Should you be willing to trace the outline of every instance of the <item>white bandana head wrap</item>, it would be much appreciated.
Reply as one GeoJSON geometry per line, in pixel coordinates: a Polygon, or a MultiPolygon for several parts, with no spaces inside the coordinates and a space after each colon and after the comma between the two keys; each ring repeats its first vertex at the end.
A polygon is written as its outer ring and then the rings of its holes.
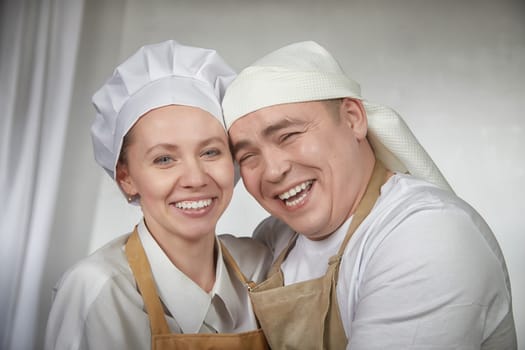
{"type": "Polygon", "coordinates": [[[224,121],[228,130],[237,119],[265,107],[280,104],[321,100],[349,97],[361,100],[366,110],[368,122],[368,139],[374,150],[377,158],[383,162],[388,169],[403,173],[408,173],[431,182],[444,189],[453,191],[442,174],[402,119],[395,111],[387,107],[371,103],[362,99],[360,85],[346,76],[339,64],[328,51],[315,42],[309,41],[291,44],[266,55],[242,71],[227,90],[223,102],[224,121]]]}

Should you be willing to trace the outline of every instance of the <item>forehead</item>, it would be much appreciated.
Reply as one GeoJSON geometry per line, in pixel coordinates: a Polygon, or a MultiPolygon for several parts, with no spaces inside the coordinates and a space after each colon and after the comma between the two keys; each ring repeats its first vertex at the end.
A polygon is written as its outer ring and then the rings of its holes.
{"type": "Polygon", "coordinates": [[[196,107],[177,105],[169,105],[152,110],[143,115],[132,128],[133,133],[139,133],[144,136],[156,136],[165,134],[186,132],[190,131],[196,135],[221,134],[225,135],[225,131],[220,121],[208,112],[196,107]]]}
{"type": "Polygon", "coordinates": [[[230,128],[229,133],[233,142],[238,137],[249,134],[260,134],[267,137],[272,132],[290,126],[308,123],[318,118],[324,118],[327,111],[325,104],[320,101],[310,101],[308,102],[303,102],[283,104],[266,107],[250,113],[235,121],[230,128]]]}

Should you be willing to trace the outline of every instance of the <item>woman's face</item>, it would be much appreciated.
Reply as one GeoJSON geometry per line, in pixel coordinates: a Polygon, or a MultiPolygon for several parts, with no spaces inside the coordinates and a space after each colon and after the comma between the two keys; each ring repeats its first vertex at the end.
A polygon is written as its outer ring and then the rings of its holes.
{"type": "Polygon", "coordinates": [[[195,107],[172,105],[153,110],[143,115],[133,127],[128,135],[130,139],[125,155],[126,163],[117,165],[117,179],[123,190],[129,195],[137,195],[149,230],[157,240],[176,238],[191,241],[214,235],[217,222],[231,200],[234,183],[233,163],[229,149],[227,136],[220,122],[206,111],[195,107]]]}

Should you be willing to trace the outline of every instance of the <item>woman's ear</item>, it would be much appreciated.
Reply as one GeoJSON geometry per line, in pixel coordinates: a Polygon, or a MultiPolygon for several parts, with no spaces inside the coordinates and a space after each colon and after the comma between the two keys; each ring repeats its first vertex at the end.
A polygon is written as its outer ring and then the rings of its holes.
{"type": "Polygon", "coordinates": [[[361,101],[357,99],[349,98],[343,98],[342,102],[340,105],[340,115],[343,121],[347,123],[354,132],[359,140],[366,138],[368,125],[366,111],[361,101]]]}
{"type": "Polygon", "coordinates": [[[117,183],[125,194],[130,197],[137,195],[137,191],[133,181],[129,173],[128,165],[118,161],[116,168],[116,179],[117,183]]]}

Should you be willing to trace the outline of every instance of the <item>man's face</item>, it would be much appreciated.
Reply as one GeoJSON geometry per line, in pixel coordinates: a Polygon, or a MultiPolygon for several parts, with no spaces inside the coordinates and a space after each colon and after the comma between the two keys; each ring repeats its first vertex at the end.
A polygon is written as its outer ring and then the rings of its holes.
{"type": "Polygon", "coordinates": [[[233,147],[234,157],[239,164],[244,184],[248,191],[268,212],[284,221],[295,230],[311,239],[322,239],[337,229],[350,215],[355,207],[356,198],[363,192],[368,179],[363,166],[363,145],[366,141],[366,116],[360,103],[350,99],[344,99],[341,103],[320,101],[284,104],[267,107],[251,113],[234,122],[230,130],[230,139],[233,147]]]}

